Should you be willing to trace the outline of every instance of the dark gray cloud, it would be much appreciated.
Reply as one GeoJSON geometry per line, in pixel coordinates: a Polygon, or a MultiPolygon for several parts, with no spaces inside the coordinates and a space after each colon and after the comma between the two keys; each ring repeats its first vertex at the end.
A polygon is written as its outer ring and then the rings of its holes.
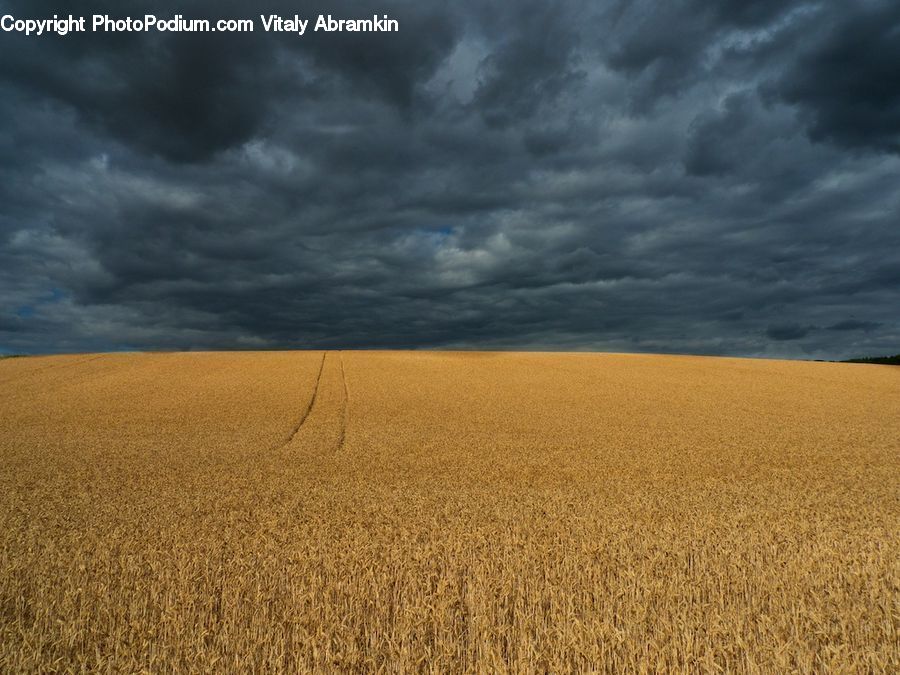
{"type": "Polygon", "coordinates": [[[816,327],[812,326],[805,326],[794,323],[785,323],[783,324],[773,325],[767,328],[766,335],[773,340],[780,341],[788,341],[799,340],[807,336],[816,327]]]}
{"type": "Polygon", "coordinates": [[[835,141],[846,147],[900,153],[900,4],[893,2],[859,2],[848,16],[837,14],[829,22],[824,36],[807,47],[787,69],[783,77],[772,85],[772,92],[786,102],[798,106],[806,120],[811,139],[835,141]]]}
{"type": "Polygon", "coordinates": [[[881,322],[867,321],[861,321],[849,319],[837,323],[828,327],[829,330],[842,331],[870,331],[879,329],[883,325],[881,322]]]}
{"type": "MultiPolygon", "coordinates": [[[[152,13],[197,18],[257,18],[254,34],[0,36],[0,351],[60,351],[127,348],[434,347],[605,349],[827,358],[897,352],[900,324],[894,316],[900,289],[900,216],[898,129],[900,14],[890,2],[524,2],[273,2],[253,12],[235,2],[155,3],[152,13]],[[258,13],[311,16],[322,10],[344,18],[387,13],[400,20],[400,34],[278,35],[262,33],[258,13]]],[[[58,13],[144,14],[147,4],[98,2],[86,8],[31,1],[0,2],[1,12],[37,18],[58,13]]]]}

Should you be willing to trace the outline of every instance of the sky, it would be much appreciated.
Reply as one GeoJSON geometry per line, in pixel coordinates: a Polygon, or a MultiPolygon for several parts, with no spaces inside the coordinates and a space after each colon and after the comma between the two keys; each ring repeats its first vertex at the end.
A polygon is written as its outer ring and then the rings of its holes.
{"type": "Polygon", "coordinates": [[[64,14],[256,19],[254,33],[98,33],[32,36],[0,32],[0,352],[29,353],[161,349],[375,348],[588,350],[835,359],[900,352],[900,4],[894,0],[823,1],[659,0],[276,2],[89,3],[0,0],[0,13],[35,19],[64,14]],[[362,18],[386,14],[400,22],[398,33],[265,33],[261,14],[362,18]]]}

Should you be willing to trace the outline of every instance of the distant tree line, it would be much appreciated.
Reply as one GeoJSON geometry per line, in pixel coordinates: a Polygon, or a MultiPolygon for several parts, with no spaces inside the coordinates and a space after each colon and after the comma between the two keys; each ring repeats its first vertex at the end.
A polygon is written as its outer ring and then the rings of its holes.
{"type": "Polygon", "coordinates": [[[900,365],[900,354],[890,356],[870,357],[851,359],[844,361],[846,363],[865,363],[885,365],[900,365]]]}

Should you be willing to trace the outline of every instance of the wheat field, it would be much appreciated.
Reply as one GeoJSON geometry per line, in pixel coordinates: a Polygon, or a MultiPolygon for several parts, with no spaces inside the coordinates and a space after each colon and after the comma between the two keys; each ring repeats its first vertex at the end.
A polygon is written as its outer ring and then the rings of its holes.
{"type": "Polygon", "coordinates": [[[0,360],[0,672],[278,672],[898,672],[900,666],[900,370],[888,366],[586,353],[312,352],[105,354],[0,360]]]}

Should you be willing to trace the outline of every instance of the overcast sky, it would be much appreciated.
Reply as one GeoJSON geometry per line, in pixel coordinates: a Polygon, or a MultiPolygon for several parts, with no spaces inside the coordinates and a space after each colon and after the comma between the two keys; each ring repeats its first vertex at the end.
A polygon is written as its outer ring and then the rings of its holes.
{"type": "MultiPolygon", "coordinates": [[[[0,352],[45,352],[125,349],[378,348],[583,349],[836,359],[900,352],[900,4],[895,0],[760,1],[726,0],[519,2],[515,1],[266,3],[268,11],[314,18],[322,10],[342,19],[387,14],[399,21],[400,33],[275,35],[263,32],[256,3],[212,1],[151,5],[159,17],[256,18],[254,34],[100,34],[30,37],[0,32],[0,352]]],[[[142,16],[149,6],[117,0],[86,3],[0,0],[0,12],[41,19],[54,12],[142,16]]]]}

